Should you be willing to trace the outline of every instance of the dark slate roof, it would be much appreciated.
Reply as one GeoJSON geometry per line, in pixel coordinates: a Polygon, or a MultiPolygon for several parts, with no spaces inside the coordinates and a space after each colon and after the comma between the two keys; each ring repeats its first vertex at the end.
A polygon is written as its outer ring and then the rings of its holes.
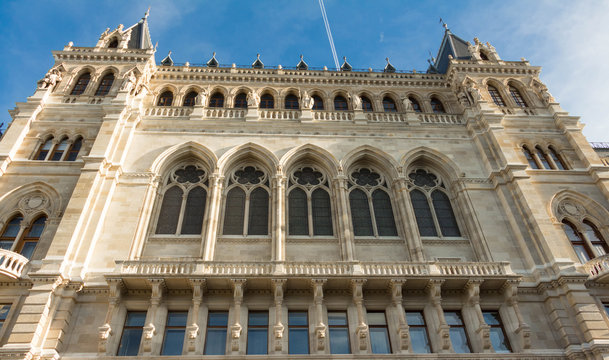
{"type": "Polygon", "coordinates": [[[343,57],[344,62],[343,63],[341,67],[341,71],[352,71],[352,66],[347,62],[346,57],[343,57]]]}
{"type": "Polygon", "coordinates": [[[139,21],[135,24],[126,30],[131,30],[131,37],[128,43],[128,49],[152,49],[153,45],[151,39],[148,25],[147,21],[148,13],[139,21]]]}
{"type": "Polygon", "coordinates": [[[300,55],[300,60],[296,67],[297,67],[298,70],[308,70],[308,65],[303,59],[303,55],[300,55]]]}
{"type": "Polygon", "coordinates": [[[209,67],[218,67],[219,65],[219,63],[215,57],[216,53],[217,52],[213,52],[213,54],[212,58],[205,64],[209,67]]]}
{"type": "Polygon", "coordinates": [[[252,68],[261,69],[265,68],[263,63],[260,59],[260,54],[257,54],[257,56],[256,60],[252,64],[252,68]]]}
{"type": "Polygon", "coordinates": [[[452,55],[453,59],[470,59],[472,58],[468,50],[468,42],[455,35],[447,28],[444,35],[439,51],[434,63],[430,70],[440,73],[446,73],[449,63],[448,55],[452,55]]]}

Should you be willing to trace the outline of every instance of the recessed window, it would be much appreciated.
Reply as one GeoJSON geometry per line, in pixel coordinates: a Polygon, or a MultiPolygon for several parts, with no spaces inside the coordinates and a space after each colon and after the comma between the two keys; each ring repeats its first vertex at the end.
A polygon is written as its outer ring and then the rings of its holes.
{"type": "Polygon", "coordinates": [[[58,161],[62,159],[64,153],[68,147],[68,139],[64,138],[55,146],[50,156],[49,160],[54,161],[58,161]]]}
{"type": "Polygon", "coordinates": [[[108,48],[117,48],[119,44],[119,43],[118,39],[115,38],[111,40],[108,46],[108,48]]]}
{"type": "Polygon", "coordinates": [[[0,236],[0,248],[18,253],[28,259],[31,259],[45,226],[47,218],[46,216],[40,216],[33,221],[28,228],[21,231],[21,224],[23,221],[23,217],[21,214],[17,214],[6,224],[0,236]]]}
{"type": "Polygon", "coordinates": [[[528,107],[527,106],[527,105],[519,90],[513,86],[509,86],[509,90],[512,97],[517,106],[524,108],[528,107]]]}
{"type": "Polygon", "coordinates": [[[323,101],[321,97],[317,95],[313,95],[312,97],[314,102],[313,103],[313,110],[324,110],[324,105],[323,101]]]}
{"type": "Polygon", "coordinates": [[[482,51],[479,52],[479,53],[481,60],[483,60],[488,61],[489,59],[487,55],[482,51]]]}
{"type": "Polygon", "coordinates": [[[66,161],[75,161],[82,146],[82,138],[78,137],[71,145],[66,157],[65,158],[66,161]]]}
{"type": "Polygon", "coordinates": [[[592,246],[595,252],[595,255],[600,256],[607,254],[609,252],[609,248],[606,242],[597,227],[591,222],[585,219],[582,224],[583,233],[586,237],[592,246]]]}
{"type": "Polygon", "coordinates": [[[344,111],[348,110],[348,103],[346,99],[343,96],[339,95],[334,98],[334,107],[335,111],[344,111]]]}
{"type": "Polygon", "coordinates": [[[371,100],[366,96],[361,96],[362,108],[363,111],[366,112],[373,112],[373,106],[371,100]]]}
{"type": "Polygon", "coordinates": [[[252,355],[264,355],[268,353],[268,328],[269,322],[268,315],[268,311],[262,312],[250,311],[248,315],[247,344],[247,354],[252,355]]]}
{"type": "Polygon", "coordinates": [[[262,95],[260,99],[260,103],[259,107],[263,109],[274,109],[274,97],[270,94],[267,93],[267,94],[262,95]]]}
{"type": "Polygon", "coordinates": [[[183,350],[183,345],[185,336],[188,312],[184,311],[172,311],[168,312],[161,355],[181,355],[183,350]]]}
{"type": "Polygon", "coordinates": [[[47,158],[48,154],[51,149],[53,145],[53,137],[50,137],[41,145],[35,157],[33,158],[36,160],[44,160],[47,158]]]}
{"type": "Polygon", "coordinates": [[[328,323],[330,342],[330,352],[333,354],[347,354],[351,353],[350,346],[347,313],[343,311],[328,311],[328,323]]]}
{"type": "Polygon", "coordinates": [[[173,94],[170,90],[163,92],[159,97],[157,104],[157,106],[172,106],[173,98],[173,94]]]}
{"type": "Polygon", "coordinates": [[[333,232],[331,206],[331,202],[329,192],[329,183],[324,173],[313,167],[306,166],[296,170],[291,174],[290,179],[288,193],[288,225],[289,235],[303,235],[314,236],[325,235],[332,236],[333,232]]]}
{"type": "Polygon", "coordinates": [[[194,91],[190,91],[184,98],[183,106],[188,107],[192,107],[194,106],[196,101],[196,97],[198,96],[197,92],[194,91]]]}
{"type": "Polygon", "coordinates": [[[397,112],[397,107],[395,101],[391,98],[387,96],[383,98],[383,104],[384,112],[397,112]]]}
{"type": "Polygon", "coordinates": [[[91,76],[89,72],[82,74],[78,79],[75,85],[72,90],[71,95],[81,95],[86,90],[87,86],[91,79],[91,76]]]}
{"type": "Polygon", "coordinates": [[[367,315],[372,353],[377,354],[389,354],[392,352],[389,337],[387,322],[386,317],[384,312],[378,311],[372,311],[367,313],[367,315]]]}
{"type": "Polygon", "coordinates": [[[568,168],[566,164],[563,159],[558,153],[551,145],[549,148],[548,146],[548,153],[553,161],[553,162],[558,170],[565,170],[568,168]]]}
{"type": "Polygon", "coordinates": [[[417,99],[411,96],[408,98],[412,106],[413,110],[416,112],[422,112],[422,110],[420,104],[417,99]]]}
{"type": "Polygon", "coordinates": [[[540,166],[533,154],[527,146],[523,146],[522,149],[526,159],[529,165],[532,169],[540,169],[540,166]]]}
{"type": "Polygon", "coordinates": [[[300,109],[299,108],[299,104],[298,97],[292,94],[290,94],[286,96],[285,101],[285,109],[296,110],[300,109]]]}
{"type": "Polygon", "coordinates": [[[551,164],[550,166],[550,161],[547,154],[546,154],[540,146],[536,146],[535,149],[537,153],[538,158],[545,169],[552,169],[551,164]]]}
{"type": "Polygon", "coordinates": [[[444,113],[446,112],[444,107],[441,101],[438,99],[434,97],[435,98],[431,98],[430,103],[432,110],[435,113],[444,113]]]}
{"type": "Polygon", "coordinates": [[[288,350],[288,354],[309,354],[309,339],[308,316],[308,311],[288,311],[288,339],[289,343],[288,350]]]}
{"type": "Polygon", "coordinates": [[[11,308],[11,304],[0,304],[0,332],[2,329],[7,319],[11,308]]]}
{"type": "Polygon", "coordinates": [[[20,214],[16,215],[6,224],[1,236],[0,237],[0,248],[11,251],[15,243],[17,238],[20,233],[21,225],[22,220],[23,222],[23,216],[20,214]]]}
{"type": "Polygon", "coordinates": [[[210,311],[208,314],[207,333],[204,350],[204,355],[224,355],[226,348],[227,331],[228,321],[228,312],[224,311],[210,311]]]}
{"type": "Polygon", "coordinates": [[[593,253],[587,244],[582,235],[579,231],[573,224],[566,220],[562,220],[564,231],[570,241],[572,246],[576,253],[581,263],[587,263],[590,259],[595,257],[593,253]]]}
{"type": "Polygon", "coordinates": [[[490,338],[492,346],[496,353],[511,353],[511,348],[507,337],[498,311],[484,311],[483,316],[486,324],[490,326],[490,338]]]}
{"type": "Polygon", "coordinates": [[[117,354],[117,356],[134,356],[138,355],[141,340],[146,317],[146,312],[128,312],[127,315],[117,354]]]}
{"type": "Polygon", "coordinates": [[[254,166],[244,166],[244,167],[234,170],[229,178],[226,196],[223,230],[223,235],[239,235],[244,236],[261,235],[268,236],[269,220],[269,185],[267,173],[254,166]]]}
{"type": "Polygon", "coordinates": [[[450,328],[449,333],[453,349],[457,353],[471,353],[471,348],[469,344],[469,341],[466,330],[461,313],[462,312],[456,311],[445,311],[444,314],[446,321],[450,328]]]}
{"type": "Polygon", "coordinates": [[[505,103],[501,95],[498,90],[494,86],[490,85],[488,87],[488,91],[495,105],[502,107],[505,107],[505,103]]]}
{"type": "Polygon", "coordinates": [[[409,327],[410,338],[412,346],[412,351],[415,353],[431,353],[431,349],[428,335],[427,328],[424,317],[422,311],[406,311],[406,317],[407,323],[409,327]]]}
{"type": "Polygon", "coordinates": [[[244,93],[239,93],[235,98],[234,103],[234,107],[237,108],[246,108],[248,107],[247,100],[247,95],[244,93]]]}
{"type": "Polygon", "coordinates": [[[95,94],[95,96],[104,96],[108,94],[111,88],[115,78],[113,73],[108,73],[103,77],[97,90],[95,94]]]}
{"type": "Polygon", "coordinates": [[[209,107],[220,108],[224,107],[224,96],[222,93],[216,92],[211,97],[209,101],[209,107]]]}

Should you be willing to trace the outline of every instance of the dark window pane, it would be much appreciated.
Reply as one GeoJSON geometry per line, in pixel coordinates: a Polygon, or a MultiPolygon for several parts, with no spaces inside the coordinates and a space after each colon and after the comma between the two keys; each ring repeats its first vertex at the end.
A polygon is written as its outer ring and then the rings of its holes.
{"type": "Polygon", "coordinates": [[[37,244],[37,241],[27,241],[23,243],[23,246],[20,252],[21,255],[28,259],[31,259],[37,244]]]}
{"type": "Polygon", "coordinates": [[[595,225],[587,220],[583,220],[582,227],[589,241],[591,242],[592,246],[596,251],[596,255],[603,255],[609,252],[607,245],[602,236],[595,225]]]}
{"type": "Polygon", "coordinates": [[[443,105],[441,101],[435,98],[432,98],[430,102],[432,109],[433,112],[436,113],[445,113],[445,110],[443,105]]]}
{"type": "Polygon", "coordinates": [[[25,238],[39,238],[41,235],[44,229],[45,225],[47,219],[46,216],[42,216],[37,219],[32,224],[28,230],[26,231],[25,238]]]}
{"type": "Polygon", "coordinates": [[[512,86],[509,87],[510,93],[511,95],[517,105],[517,106],[525,108],[527,105],[519,91],[519,90],[512,86]]]}
{"type": "Polygon", "coordinates": [[[104,96],[108,94],[110,90],[114,80],[114,74],[112,73],[108,73],[103,77],[97,90],[95,95],[98,96],[104,96]]]}
{"type": "Polygon", "coordinates": [[[289,354],[308,354],[309,352],[308,313],[305,311],[290,311],[288,314],[288,340],[289,344],[288,349],[289,354]]]}
{"type": "Polygon", "coordinates": [[[269,329],[253,328],[248,330],[247,345],[247,354],[267,354],[268,330],[269,329]]]}
{"type": "Polygon", "coordinates": [[[6,226],[2,235],[2,238],[10,239],[9,238],[13,239],[18,235],[20,228],[21,222],[23,221],[23,217],[21,216],[14,216],[9,222],[6,226]]]}
{"type": "Polygon", "coordinates": [[[372,347],[372,353],[379,354],[387,354],[391,353],[387,328],[376,327],[374,328],[370,328],[370,339],[372,347]]]}
{"type": "Polygon", "coordinates": [[[413,97],[409,97],[408,99],[409,99],[412,105],[413,110],[416,112],[422,112],[421,106],[420,105],[418,101],[413,97]]]}
{"type": "Polygon", "coordinates": [[[181,233],[184,234],[201,234],[202,227],[205,210],[206,194],[206,190],[197,186],[191,190],[188,194],[182,226],[181,233]]]}
{"type": "Polygon", "coordinates": [[[437,236],[437,233],[427,198],[420,190],[414,190],[410,192],[411,201],[417,222],[418,229],[421,236],[437,236]]]}
{"type": "Polygon", "coordinates": [[[235,187],[230,190],[227,195],[225,209],[225,213],[223,229],[223,235],[243,235],[243,228],[245,209],[245,193],[241,188],[235,187]]]}
{"type": "Polygon", "coordinates": [[[289,235],[309,235],[308,219],[307,198],[306,192],[299,188],[291,190],[288,197],[289,229],[289,235]]]}
{"type": "Polygon", "coordinates": [[[285,109],[292,109],[296,110],[299,109],[299,103],[298,99],[295,95],[291,94],[285,97],[285,109]]]}
{"type": "Polygon", "coordinates": [[[332,312],[328,311],[328,325],[331,326],[346,326],[347,324],[347,314],[344,312],[332,312]]]}
{"type": "Polygon", "coordinates": [[[46,140],[44,144],[41,147],[36,157],[35,156],[35,160],[45,160],[53,144],[53,138],[49,138],[51,139],[46,140]]]}
{"type": "Polygon", "coordinates": [[[6,320],[10,310],[11,306],[10,304],[0,304],[0,330],[2,330],[2,328],[6,320]]]}
{"type": "Polygon", "coordinates": [[[449,199],[447,195],[441,191],[436,190],[432,192],[431,196],[434,208],[439,225],[443,236],[454,236],[456,237],[461,236],[449,199]]]}
{"type": "Polygon", "coordinates": [[[333,235],[331,208],[330,197],[326,190],[322,189],[315,189],[312,194],[312,207],[313,227],[314,235],[333,235]]]}
{"type": "Polygon", "coordinates": [[[467,336],[465,330],[465,328],[461,327],[456,327],[458,328],[451,327],[449,332],[451,341],[452,342],[453,350],[457,353],[470,353],[471,351],[467,341],[467,336]]]}
{"type": "Polygon", "coordinates": [[[235,98],[234,103],[234,107],[237,108],[247,108],[247,95],[244,93],[239,93],[235,98]]]}
{"type": "Polygon", "coordinates": [[[330,328],[329,332],[330,334],[330,350],[332,354],[349,354],[350,352],[349,337],[349,333],[347,328],[330,328]]]}
{"type": "Polygon", "coordinates": [[[350,206],[354,233],[355,236],[374,236],[371,217],[367,195],[361,189],[355,189],[349,193],[350,206]]]}
{"type": "Polygon", "coordinates": [[[248,326],[268,326],[268,313],[266,312],[250,312],[248,315],[248,326]]]}
{"type": "Polygon", "coordinates": [[[71,95],[81,95],[85,90],[91,78],[91,76],[89,73],[85,73],[80,76],[77,81],[73,89],[72,90],[71,95]]]}
{"type": "Polygon", "coordinates": [[[82,138],[77,138],[73,143],[67,155],[65,160],[68,161],[75,161],[81,148],[82,144],[82,138]]]}
{"type": "Polygon", "coordinates": [[[117,355],[120,356],[134,356],[138,354],[139,348],[140,343],[143,331],[142,327],[137,329],[125,329],[122,336],[121,341],[117,355]]]}
{"type": "Polygon", "coordinates": [[[409,331],[411,340],[412,348],[413,352],[418,353],[430,353],[431,351],[426,329],[423,327],[410,327],[409,331]]]}
{"type": "Polygon", "coordinates": [[[160,96],[157,103],[157,106],[171,106],[173,101],[173,93],[170,91],[164,91],[160,96]]]}
{"type": "Polygon", "coordinates": [[[362,110],[365,112],[372,112],[373,110],[373,108],[372,103],[368,97],[364,96],[361,97],[362,105],[362,110]]]}
{"type": "Polygon", "coordinates": [[[308,313],[305,311],[290,311],[288,317],[288,322],[290,325],[299,326],[304,326],[308,324],[308,313]]]}
{"type": "Polygon", "coordinates": [[[388,97],[384,97],[383,100],[383,107],[385,112],[397,112],[397,108],[395,103],[392,99],[388,97]]]}
{"type": "Polygon", "coordinates": [[[344,111],[348,110],[348,105],[347,101],[344,97],[339,95],[340,96],[336,96],[334,100],[334,107],[336,111],[344,111]]]}
{"type": "Polygon", "coordinates": [[[545,169],[552,169],[546,154],[545,153],[540,147],[536,147],[535,149],[537,152],[538,157],[542,164],[545,169]]]}
{"type": "Polygon", "coordinates": [[[204,354],[207,355],[225,355],[227,328],[220,329],[216,328],[208,328],[207,333],[207,341],[206,339],[204,354]]]}
{"type": "Polygon", "coordinates": [[[146,316],[146,312],[129,312],[127,316],[126,325],[124,326],[138,326],[143,327],[145,323],[146,316]]]}
{"type": "Polygon", "coordinates": [[[495,351],[499,353],[507,353],[511,352],[508,340],[504,332],[500,317],[499,312],[495,311],[484,311],[483,315],[485,322],[491,327],[490,332],[490,337],[491,343],[495,351]]]}
{"type": "Polygon", "coordinates": [[[424,317],[422,312],[416,311],[415,312],[407,311],[406,314],[407,322],[409,326],[424,326],[425,322],[424,317]]]}
{"type": "Polygon", "coordinates": [[[556,165],[557,169],[561,170],[565,170],[566,169],[566,165],[563,161],[562,159],[554,149],[550,147],[549,150],[549,154],[552,159],[556,165]]]}
{"type": "Polygon", "coordinates": [[[265,109],[273,109],[274,107],[274,99],[272,95],[268,94],[264,94],[261,98],[259,107],[265,109]]]}
{"type": "Polygon", "coordinates": [[[224,98],[223,94],[219,93],[216,93],[210,98],[209,103],[209,107],[216,107],[220,108],[224,106],[224,98]]]}
{"type": "Polygon", "coordinates": [[[485,323],[492,326],[493,325],[501,325],[500,317],[498,312],[489,312],[485,311],[484,313],[483,311],[483,316],[485,323]]]}
{"type": "Polygon", "coordinates": [[[250,197],[249,211],[248,228],[248,235],[267,235],[268,233],[269,200],[268,192],[262,188],[257,188],[251,192],[250,197]]]}
{"type": "Polygon", "coordinates": [[[66,149],[67,149],[68,145],[67,139],[64,139],[58,144],[54,148],[50,158],[51,161],[57,161],[61,160],[63,154],[66,149]]]}
{"type": "Polygon", "coordinates": [[[324,106],[323,101],[318,95],[313,95],[314,104],[313,105],[313,110],[324,110],[324,106]]]}
{"type": "Polygon", "coordinates": [[[168,326],[185,327],[187,323],[187,319],[188,313],[184,311],[185,312],[169,312],[166,326],[168,326]]]}
{"type": "Polygon", "coordinates": [[[185,327],[180,329],[166,329],[163,347],[161,355],[180,355],[182,354],[184,338],[185,334],[185,327]]]}
{"type": "Polygon", "coordinates": [[[498,106],[504,107],[505,105],[505,103],[499,92],[496,88],[492,86],[488,86],[488,91],[494,103],[498,106]]]}
{"type": "Polygon", "coordinates": [[[228,322],[228,313],[226,312],[210,312],[208,316],[208,326],[227,326],[228,322]]]}
{"type": "Polygon", "coordinates": [[[533,169],[538,169],[540,168],[538,164],[530,150],[526,147],[523,147],[523,152],[529,164],[529,166],[533,169]]]}
{"type": "Polygon", "coordinates": [[[372,197],[377,230],[379,236],[398,236],[390,199],[388,194],[382,190],[378,189],[373,192],[372,197]]]}
{"type": "Polygon", "coordinates": [[[163,201],[161,206],[161,210],[159,214],[159,220],[158,218],[156,233],[159,234],[174,234],[176,233],[179,216],[181,209],[183,191],[178,186],[174,186],[166,191],[163,197],[163,201]]]}
{"type": "Polygon", "coordinates": [[[186,106],[191,107],[195,105],[196,98],[198,94],[194,91],[191,91],[186,95],[184,99],[183,106],[186,106]]]}

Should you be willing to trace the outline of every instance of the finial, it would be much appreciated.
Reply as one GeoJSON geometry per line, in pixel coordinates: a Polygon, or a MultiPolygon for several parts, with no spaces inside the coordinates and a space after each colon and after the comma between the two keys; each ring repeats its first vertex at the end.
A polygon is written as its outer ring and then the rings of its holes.
{"type": "Polygon", "coordinates": [[[216,54],[216,53],[214,50],[213,55],[214,58],[216,54]]]}
{"type": "Polygon", "coordinates": [[[448,26],[443,20],[440,16],[440,22],[446,31],[449,31],[448,26]]]}
{"type": "Polygon", "coordinates": [[[144,18],[147,18],[149,16],[150,10],[150,6],[149,6],[145,14],[144,18]]]}
{"type": "Polygon", "coordinates": [[[389,62],[389,60],[387,56],[385,59],[388,64],[389,62]]]}
{"type": "Polygon", "coordinates": [[[260,58],[260,54],[258,52],[257,57],[258,60],[260,58]]]}
{"type": "Polygon", "coordinates": [[[303,60],[303,56],[304,55],[300,54],[300,59],[303,60]]]}
{"type": "Polygon", "coordinates": [[[167,56],[170,56],[172,52],[170,49],[167,56]]]}
{"type": "Polygon", "coordinates": [[[343,56],[343,60],[346,61],[346,56],[343,56]]]}

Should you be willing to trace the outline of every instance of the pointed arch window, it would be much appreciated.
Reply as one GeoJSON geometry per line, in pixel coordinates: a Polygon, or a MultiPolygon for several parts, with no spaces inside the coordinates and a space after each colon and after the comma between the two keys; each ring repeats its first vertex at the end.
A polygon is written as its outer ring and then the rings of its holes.
{"type": "Polygon", "coordinates": [[[21,222],[23,221],[23,217],[20,213],[11,218],[6,224],[0,237],[0,248],[7,250],[12,250],[15,243],[21,231],[21,222]]]}
{"type": "Polygon", "coordinates": [[[42,215],[37,218],[26,228],[22,229],[23,216],[21,214],[17,214],[6,224],[0,236],[0,248],[18,253],[30,260],[39,241],[46,224],[47,217],[42,215]]]}
{"type": "Polygon", "coordinates": [[[285,109],[298,110],[299,108],[299,104],[298,97],[293,94],[288,94],[285,99],[284,103],[285,109]]]}
{"type": "Polygon", "coordinates": [[[373,112],[373,105],[371,101],[367,96],[363,95],[361,97],[362,106],[362,110],[365,112],[373,112]]]}
{"type": "Polygon", "coordinates": [[[490,85],[488,85],[488,92],[496,106],[504,107],[506,106],[504,101],[499,91],[494,86],[490,85]]]}
{"type": "Polygon", "coordinates": [[[548,153],[554,164],[557,170],[565,170],[569,168],[567,166],[563,159],[554,148],[555,147],[549,146],[548,149],[548,153]]]}
{"type": "Polygon", "coordinates": [[[510,85],[509,88],[510,94],[512,98],[518,107],[520,107],[524,108],[528,107],[527,104],[521,94],[519,90],[513,86],[510,85]]]}
{"type": "Polygon", "coordinates": [[[440,100],[434,97],[432,99],[431,97],[430,103],[432,110],[435,113],[444,113],[446,112],[444,106],[440,100]]]}
{"type": "Polygon", "coordinates": [[[408,179],[408,186],[410,190],[410,198],[415,215],[420,236],[427,237],[461,237],[461,233],[443,182],[434,174],[424,169],[418,169],[411,172],[408,179]]]}
{"type": "Polygon", "coordinates": [[[535,149],[539,160],[545,169],[552,169],[552,166],[550,165],[550,161],[547,154],[546,154],[540,146],[536,146],[535,149]]]}
{"type": "Polygon", "coordinates": [[[108,46],[108,48],[117,48],[119,44],[119,43],[118,39],[115,38],[111,40],[108,46]]]}
{"type": "Polygon", "coordinates": [[[209,107],[220,108],[224,107],[224,96],[222,93],[216,92],[211,97],[209,101],[209,107]]]}
{"type": "Polygon", "coordinates": [[[417,99],[411,96],[407,98],[409,99],[409,100],[412,105],[413,110],[416,112],[422,112],[422,110],[420,104],[417,99]]]}
{"type": "Polygon", "coordinates": [[[385,236],[398,236],[398,234],[388,188],[387,183],[381,174],[369,168],[362,167],[356,169],[350,174],[349,183],[350,190],[349,195],[350,208],[354,234],[356,236],[382,237],[385,236]]]}
{"type": "Polygon", "coordinates": [[[53,146],[53,137],[49,137],[45,142],[41,144],[35,156],[34,157],[35,160],[46,160],[47,157],[49,153],[53,146]]]}
{"type": "Polygon", "coordinates": [[[196,101],[196,96],[197,98],[198,94],[196,91],[190,91],[185,97],[184,99],[183,106],[188,107],[192,107],[194,106],[196,101]]]}
{"type": "Polygon", "coordinates": [[[271,94],[265,93],[267,94],[262,95],[260,99],[260,103],[259,107],[263,109],[274,109],[274,98],[271,94]]]}
{"type": "Polygon", "coordinates": [[[386,95],[383,99],[383,104],[384,112],[397,112],[397,109],[395,101],[391,98],[387,96],[386,95]]]}
{"type": "Polygon", "coordinates": [[[97,90],[95,94],[95,96],[106,96],[109,92],[111,88],[115,78],[113,73],[110,72],[103,77],[97,90]]]}
{"type": "Polygon", "coordinates": [[[198,165],[190,164],[179,167],[172,172],[165,183],[155,233],[159,235],[201,235],[204,216],[206,211],[206,205],[208,186],[207,172],[198,165]]]}
{"type": "Polygon", "coordinates": [[[525,144],[522,148],[524,154],[530,167],[533,169],[540,169],[540,166],[533,154],[530,150],[525,144]]]}
{"type": "Polygon", "coordinates": [[[71,95],[81,95],[86,89],[91,79],[91,74],[87,72],[86,72],[79,77],[75,85],[72,90],[71,95]]]}
{"type": "Polygon", "coordinates": [[[172,106],[173,100],[173,92],[169,90],[162,92],[159,98],[157,104],[157,106],[172,106]]]}
{"type": "Polygon", "coordinates": [[[318,95],[314,95],[312,96],[313,100],[313,110],[324,110],[324,104],[322,98],[318,95]]]}
{"type": "Polygon", "coordinates": [[[75,161],[82,146],[82,141],[83,141],[81,137],[77,137],[71,145],[66,157],[65,158],[66,161],[75,161]]]}
{"type": "Polygon", "coordinates": [[[321,236],[333,236],[333,232],[331,202],[329,192],[329,184],[326,176],[323,172],[312,166],[305,166],[297,169],[290,175],[288,186],[288,231],[289,235],[321,236]]]}
{"type": "Polygon", "coordinates": [[[591,259],[595,257],[589,246],[586,243],[583,236],[579,231],[572,223],[567,220],[562,220],[563,228],[567,237],[570,241],[572,245],[574,250],[578,257],[581,263],[586,263],[591,259]]]}
{"type": "Polygon", "coordinates": [[[64,138],[54,147],[52,152],[49,158],[49,160],[53,161],[57,161],[62,160],[64,153],[68,147],[68,139],[64,138]]]}
{"type": "Polygon", "coordinates": [[[479,52],[479,53],[481,60],[488,61],[489,59],[487,55],[482,51],[479,52]]]}
{"type": "Polygon", "coordinates": [[[257,236],[265,236],[269,234],[269,200],[270,186],[267,174],[259,168],[255,166],[244,166],[233,171],[229,177],[226,195],[224,215],[223,232],[224,235],[257,236]]]}
{"type": "Polygon", "coordinates": [[[247,108],[247,95],[244,93],[239,93],[235,98],[234,103],[234,107],[237,108],[247,108]]]}
{"type": "Polygon", "coordinates": [[[343,96],[339,95],[334,98],[334,110],[337,111],[347,111],[348,109],[348,103],[346,99],[343,96]]]}

